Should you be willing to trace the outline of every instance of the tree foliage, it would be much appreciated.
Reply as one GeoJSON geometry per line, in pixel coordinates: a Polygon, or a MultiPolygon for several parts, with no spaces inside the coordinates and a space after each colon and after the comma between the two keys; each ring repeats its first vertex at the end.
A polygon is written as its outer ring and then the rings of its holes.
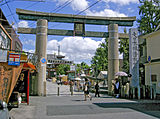
{"type": "Polygon", "coordinates": [[[155,30],[160,23],[160,1],[158,0],[139,0],[141,4],[139,7],[139,11],[140,19],[137,20],[137,21],[139,24],[139,29],[140,33],[145,34],[150,33],[154,31],[155,31],[155,30]]]}
{"type": "Polygon", "coordinates": [[[70,69],[70,65],[66,64],[60,64],[57,68],[56,73],[58,74],[62,74],[60,75],[64,74],[67,74],[67,71],[71,70],[70,69]]]}
{"type": "Polygon", "coordinates": [[[94,69],[94,70],[99,72],[100,71],[104,71],[108,70],[108,41],[109,40],[105,39],[105,42],[101,43],[99,47],[96,49],[95,56],[93,56],[91,62],[92,64],[91,65],[94,69]]]}
{"type": "MultiPolygon", "coordinates": [[[[91,61],[92,65],[92,66],[96,72],[98,69],[98,73],[100,71],[107,71],[108,69],[108,39],[106,39],[105,42],[100,44],[99,49],[98,47],[95,53],[95,54],[94,58],[93,56],[91,61]]],[[[129,73],[129,39],[120,39],[119,44],[120,44],[119,51],[121,53],[123,53],[123,63],[122,70],[126,72],[127,73],[129,73]]],[[[127,33],[126,30],[127,29],[124,29],[124,33],[127,33]]]]}
{"type": "Polygon", "coordinates": [[[76,72],[80,74],[83,72],[81,71],[83,71],[90,68],[90,66],[89,66],[84,62],[83,62],[79,64],[76,64],[76,72]]]}
{"type": "MultiPolygon", "coordinates": [[[[123,53],[123,64],[122,69],[124,72],[129,73],[129,39],[120,39],[119,44],[120,44],[119,51],[121,53],[123,53]]],[[[126,29],[124,29],[124,33],[126,33],[126,29]]]]}

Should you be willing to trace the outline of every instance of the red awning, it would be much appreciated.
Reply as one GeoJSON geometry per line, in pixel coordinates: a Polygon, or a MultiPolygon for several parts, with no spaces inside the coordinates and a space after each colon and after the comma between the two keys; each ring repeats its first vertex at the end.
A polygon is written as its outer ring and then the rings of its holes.
{"type": "Polygon", "coordinates": [[[23,67],[26,68],[30,68],[34,70],[36,70],[35,66],[31,63],[24,63],[23,67]]]}

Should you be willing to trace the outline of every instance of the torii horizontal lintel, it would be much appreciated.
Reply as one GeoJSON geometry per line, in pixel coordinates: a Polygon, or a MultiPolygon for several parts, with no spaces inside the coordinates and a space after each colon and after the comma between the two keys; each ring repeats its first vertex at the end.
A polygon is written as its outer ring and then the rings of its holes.
{"type": "Polygon", "coordinates": [[[68,14],[64,14],[50,13],[34,11],[27,10],[21,9],[16,9],[16,13],[19,15],[19,19],[26,20],[30,20],[37,21],[37,19],[46,19],[50,22],[58,22],[69,23],[73,23],[78,22],[86,24],[101,25],[118,24],[120,26],[133,26],[133,23],[136,19],[135,15],[134,17],[110,17],[94,16],[77,15],[68,14]]]}
{"type": "MultiPolygon", "coordinates": [[[[74,36],[74,31],[72,30],[66,30],[52,29],[48,29],[48,35],[52,35],[67,36],[74,36]]],[[[86,31],[84,36],[82,37],[91,37],[104,38],[109,37],[109,36],[108,32],[100,32],[86,31]]],[[[18,33],[25,34],[36,34],[36,28],[25,28],[19,27],[18,29],[18,33]]],[[[129,37],[129,35],[124,33],[119,33],[119,39],[128,39],[129,37]]]]}

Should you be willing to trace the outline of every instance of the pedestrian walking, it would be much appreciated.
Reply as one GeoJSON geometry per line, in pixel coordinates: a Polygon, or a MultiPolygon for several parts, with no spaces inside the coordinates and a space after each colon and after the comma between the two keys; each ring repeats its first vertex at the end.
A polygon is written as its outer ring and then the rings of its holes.
{"type": "Polygon", "coordinates": [[[92,99],[92,98],[89,94],[89,86],[87,82],[84,84],[84,93],[85,99],[84,99],[86,102],[87,98],[88,97],[89,97],[91,101],[92,99]]]}
{"type": "Polygon", "coordinates": [[[96,98],[98,94],[98,97],[100,97],[99,92],[99,88],[100,90],[99,86],[98,81],[95,86],[95,96],[96,98]]]}
{"type": "Polygon", "coordinates": [[[73,94],[73,85],[74,85],[73,81],[70,81],[70,90],[72,96],[73,94]]]}
{"type": "Polygon", "coordinates": [[[120,89],[120,84],[118,80],[118,78],[116,78],[115,81],[116,81],[115,84],[113,82],[114,88],[114,93],[116,94],[116,98],[119,98],[120,93],[119,95],[120,89]]]}

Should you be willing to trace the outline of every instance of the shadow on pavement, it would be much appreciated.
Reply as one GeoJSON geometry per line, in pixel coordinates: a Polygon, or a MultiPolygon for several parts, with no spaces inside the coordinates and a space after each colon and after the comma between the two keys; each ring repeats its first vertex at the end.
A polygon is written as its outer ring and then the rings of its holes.
{"type": "MultiPolygon", "coordinates": [[[[71,94],[59,94],[60,97],[60,95],[71,96],[71,94]]],[[[58,96],[57,94],[47,94],[47,96],[57,95],[58,96]]],[[[85,95],[83,94],[72,94],[75,95],[85,95]]]]}
{"type": "Polygon", "coordinates": [[[129,102],[125,103],[124,102],[122,103],[92,103],[100,107],[105,108],[128,108],[144,113],[148,115],[153,116],[157,118],[160,118],[160,103],[138,103],[132,102],[134,103],[127,103],[129,102]]]}
{"type": "Polygon", "coordinates": [[[86,101],[84,99],[82,100],[71,100],[74,101],[78,101],[76,102],[82,101],[86,101]]]}

